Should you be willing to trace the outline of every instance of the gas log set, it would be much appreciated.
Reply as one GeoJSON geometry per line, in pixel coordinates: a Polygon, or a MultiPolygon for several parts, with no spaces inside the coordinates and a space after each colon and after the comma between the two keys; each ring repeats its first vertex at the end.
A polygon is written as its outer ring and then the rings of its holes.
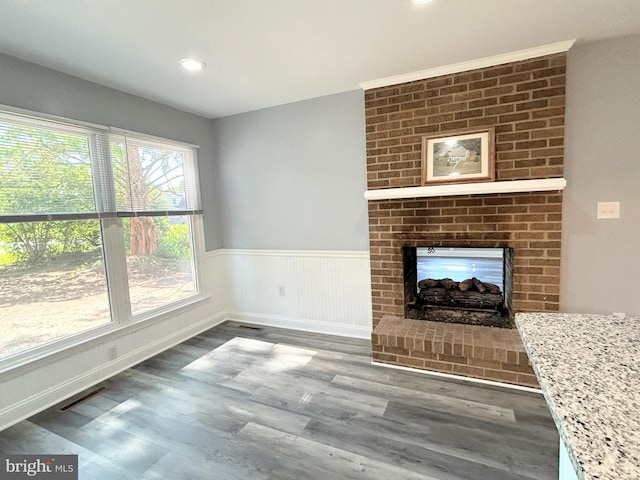
{"type": "Polygon", "coordinates": [[[491,283],[486,283],[474,277],[458,282],[449,278],[439,279],[426,278],[417,282],[418,292],[414,300],[407,305],[407,317],[414,318],[454,323],[460,323],[511,328],[511,321],[505,305],[504,296],[499,286],[491,283]]]}

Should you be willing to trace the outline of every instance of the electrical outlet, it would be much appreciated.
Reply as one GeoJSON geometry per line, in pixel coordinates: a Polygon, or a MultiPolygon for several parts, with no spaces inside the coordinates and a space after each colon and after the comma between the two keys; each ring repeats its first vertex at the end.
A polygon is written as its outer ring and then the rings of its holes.
{"type": "Polygon", "coordinates": [[[279,296],[285,296],[285,287],[283,286],[279,286],[278,288],[279,296]]]}
{"type": "Polygon", "coordinates": [[[114,346],[107,348],[107,356],[109,361],[112,361],[116,359],[117,357],[117,350],[115,346],[114,346]]]}
{"type": "Polygon", "coordinates": [[[620,202],[597,202],[597,219],[616,219],[620,218],[620,202]]]}

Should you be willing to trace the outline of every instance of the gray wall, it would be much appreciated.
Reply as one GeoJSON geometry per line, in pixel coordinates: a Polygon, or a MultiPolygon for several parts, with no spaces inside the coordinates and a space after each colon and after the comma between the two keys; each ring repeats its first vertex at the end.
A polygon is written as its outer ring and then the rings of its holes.
{"type": "Polygon", "coordinates": [[[561,283],[561,307],[563,311],[602,313],[621,312],[640,314],[640,65],[637,58],[640,51],[640,34],[612,40],[576,45],[568,53],[565,177],[568,183],[564,193],[561,283]],[[621,201],[621,218],[617,220],[596,220],[596,205],[598,201],[621,201]]]}
{"type": "Polygon", "coordinates": [[[0,104],[7,105],[77,120],[111,126],[199,145],[199,165],[202,182],[202,197],[205,210],[205,225],[206,245],[208,250],[219,248],[222,242],[219,207],[216,187],[213,181],[217,176],[213,153],[213,145],[211,132],[212,124],[211,120],[184,112],[167,106],[109,88],[5,55],[0,54],[0,104]]]}
{"type": "Polygon", "coordinates": [[[367,206],[363,196],[366,186],[364,94],[357,90],[214,120],[214,140],[219,167],[224,231],[223,243],[226,248],[316,250],[368,250],[367,206]]]}

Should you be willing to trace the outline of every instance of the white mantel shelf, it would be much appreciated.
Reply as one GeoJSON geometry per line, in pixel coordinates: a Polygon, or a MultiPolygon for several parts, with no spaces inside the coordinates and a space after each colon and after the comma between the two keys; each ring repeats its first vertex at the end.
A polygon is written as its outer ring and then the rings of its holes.
{"type": "Polygon", "coordinates": [[[447,196],[475,195],[482,194],[514,193],[548,191],[562,191],[566,185],[566,178],[549,178],[547,179],[520,180],[510,181],[453,184],[413,187],[409,187],[369,190],[365,191],[364,196],[366,200],[379,200],[447,196]]]}

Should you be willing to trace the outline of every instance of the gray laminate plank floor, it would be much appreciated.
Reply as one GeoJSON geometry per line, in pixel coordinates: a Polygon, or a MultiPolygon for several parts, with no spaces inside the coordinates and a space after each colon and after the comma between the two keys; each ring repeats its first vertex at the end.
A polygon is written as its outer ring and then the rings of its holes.
{"type": "Polygon", "coordinates": [[[258,480],[310,479],[443,480],[548,480],[557,479],[558,435],[542,395],[459,381],[371,365],[369,341],[264,327],[256,331],[228,321],[98,385],[105,390],[63,411],[57,405],[0,433],[0,451],[7,453],[79,453],[80,480],[142,479],[147,480],[247,479],[258,480]]]}

